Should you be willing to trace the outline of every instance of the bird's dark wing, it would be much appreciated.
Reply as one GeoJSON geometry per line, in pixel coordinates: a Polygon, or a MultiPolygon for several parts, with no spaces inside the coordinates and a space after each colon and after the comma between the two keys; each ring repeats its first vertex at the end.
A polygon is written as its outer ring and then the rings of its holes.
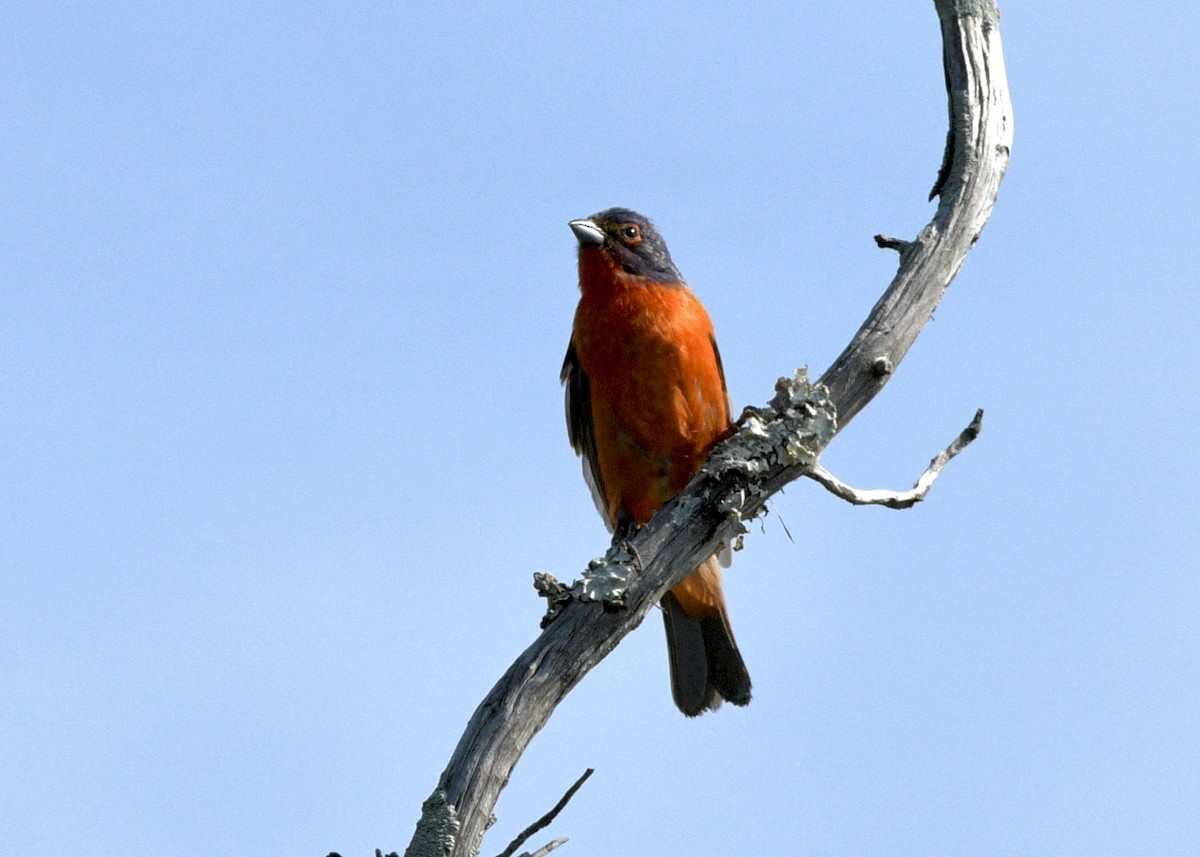
{"type": "Polygon", "coordinates": [[[716,341],[714,336],[710,336],[710,340],[725,399],[728,417],[732,421],[733,417],[732,404],[729,393],[722,361],[716,341]]]}
{"type": "Polygon", "coordinates": [[[596,443],[589,380],[580,363],[572,340],[568,347],[561,370],[560,379],[565,385],[565,407],[568,436],[571,445],[581,457],[583,474],[597,509],[611,532],[615,525],[608,510],[596,443]]]}

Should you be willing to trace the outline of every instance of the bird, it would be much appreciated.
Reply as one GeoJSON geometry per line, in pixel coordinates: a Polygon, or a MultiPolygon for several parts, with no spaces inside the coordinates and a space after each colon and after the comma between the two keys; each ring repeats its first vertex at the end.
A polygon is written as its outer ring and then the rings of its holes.
{"type": "MultiPolygon", "coordinates": [[[[612,208],[568,223],[578,242],[579,301],[561,371],[569,442],[581,459],[585,481],[610,532],[630,533],[685,487],[717,441],[731,429],[731,406],[711,318],[678,271],[658,230],[648,218],[627,208],[612,208]]],[[[721,579],[719,556],[714,554],[660,600],[667,638],[672,696],[677,707],[689,718],[719,707],[723,699],[742,707],[751,701],[751,681],[730,626],[721,579]]]]}

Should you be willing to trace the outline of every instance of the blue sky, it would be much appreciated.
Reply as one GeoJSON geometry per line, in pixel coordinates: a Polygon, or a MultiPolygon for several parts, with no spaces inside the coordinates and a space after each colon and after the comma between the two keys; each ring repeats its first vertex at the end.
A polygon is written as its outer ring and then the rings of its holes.
{"type": "MultiPolygon", "coordinates": [[[[1,32],[0,241],[0,835],[10,852],[364,854],[402,848],[476,703],[538,630],[533,571],[571,578],[608,543],[566,439],[557,376],[577,295],[570,219],[621,204],[651,215],[715,321],[735,406],[765,401],[776,377],[806,363],[819,373],[845,345],[894,272],[896,257],[870,242],[876,231],[909,238],[925,223],[946,127],[939,36],[931,2],[845,9],[824,4],[659,4],[653,8],[478,4],[42,6],[9,10],[1,32]]],[[[981,406],[985,431],[915,511],[850,508],[809,483],[791,486],[726,575],[732,621],[756,686],[753,704],[687,722],[670,704],[662,630],[653,615],[570,695],[518,765],[483,853],[496,853],[590,765],[598,771],[544,837],[570,836],[561,854],[770,852],[821,855],[1197,854],[1200,845],[1200,587],[1197,578],[1197,383],[1192,369],[1200,111],[1193,54],[1200,17],[1194,3],[1130,7],[1003,2],[1003,37],[1017,120],[1012,164],[991,224],[894,380],[830,447],[824,464],[858,486],[905,488],[981,406]]]]}

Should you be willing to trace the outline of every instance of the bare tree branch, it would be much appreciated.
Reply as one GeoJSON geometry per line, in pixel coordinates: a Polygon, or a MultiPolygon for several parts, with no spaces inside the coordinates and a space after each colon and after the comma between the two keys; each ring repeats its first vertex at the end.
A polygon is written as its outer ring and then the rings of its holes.
{"type": "Polygon", "coordinates": [[[557,838],[548,843],[536,852],[520,855],[520,857],[543,857],[567,842],[568,838],[557,838]]]}
{"type": "Polygon", "coordinates": [[[405,857],[469,857],[477,852],[497,799],[520,755],[565,695],[644,618],[661,596],[722,544],[733,544],[772,494],[807,471],[831,439],[883,388],[929,318],[990,215],[1009,159],[1013,125],[998,27],[999,13],[994,0],[934,0],[941,23],[950,123],[946,151],[933,192],[940,200],[934,219],[910,242],[886,238],[880,245],[899,251],[900,263],[896,276],[848,346],[813,388],[803,376],[781,380],[774,400],[717,450],[691,484],[595,571],[603,584],[599,606],[570,597],[561,600],[544,632],[517,659],[476,710],[425,808],[405,857]]]}
{"type": "MultiPolygon", "coordinates": [[[[594,773],[594,769],[588,768],[568,790],[552,809],[520,833],[498,857],[510,857],[526,841],[535,833],[543,829],[553,821],[587,779],[594,773]]],[[[558,844],[551,843],[555,848],[558,844]]],[[[549,853],[544,848],[543,853],[549,853]]]]}
{"type": "Polygon", "coordinates": [[[918,479],[911,490],[900,492],[878,489],[856,489],[842,482],[818,463],[814,463],[804,475],[812,479],[837,496],[855,505],[881,505],[894,509],[909,508],[924,500],[936,479],[947,463],[977,438],[981,429],[983,410],[978,410],[973,420],[946,449],[937,455],[918,479]]]}

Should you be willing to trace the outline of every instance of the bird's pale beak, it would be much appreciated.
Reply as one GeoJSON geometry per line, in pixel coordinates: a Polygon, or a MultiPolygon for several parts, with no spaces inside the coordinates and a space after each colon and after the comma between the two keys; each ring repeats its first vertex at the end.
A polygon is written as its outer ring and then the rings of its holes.
{"type": "Polygon", "coordinates": [[[592,245],[602,245],[605,240],[605,234],[594,221],[586,219],[569,221],[569,225],[581,247],[592,245]]]}

